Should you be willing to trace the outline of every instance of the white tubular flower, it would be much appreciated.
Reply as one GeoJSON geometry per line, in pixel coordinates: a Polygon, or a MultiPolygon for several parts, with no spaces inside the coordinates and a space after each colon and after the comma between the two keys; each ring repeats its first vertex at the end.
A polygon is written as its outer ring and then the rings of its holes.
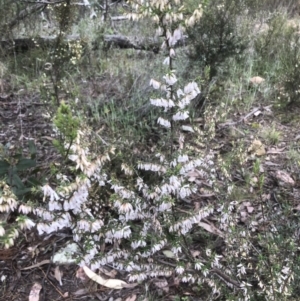
{"type": "Polygon", "coordinates": [[[175,41],[177,40],[172,37],[174,36],[170,36],[168,39],[168,43],[170,47],[174,47],[177,41],[175,41]]]}
{"type": "Polygon", "coordinates": [[[152,21],[157,24],[159,23],[159,19],[158,15],[154,15],[152,18],[152,21]]]}
{"type": "Polygon", "coordinates": [[[155,89],[159,89],[161,87],[161,83],[153,79],[151,79],[150,82],[150,86],[151,86],[155,89]]]}
{"type": "Polygon", "coordinates": [[[177,28],[177,30],[176,28],[173,34],[174,41],[175,39],[177,43],[180,39],[181,39],[183,35],[181,29],[177,28]]]}
{"type": "Polygon", "coordinates": [[[171,124],[168,120],[164,119],[161,117],[159,117],[157,123],[167,128],[171,128],[171,124]]]}
{"type": "Polygon", "coordinates": [[[198,95],[200,92],[200,91],[197,84],[198,83],[192,82],[188,84],[184,87],[184,92],[185,94],[189,94],[195,91],[198,95]]]}
{"type": "Polygon", "coordinates": [[[135,241],[131,243],[131,247],[134,249],[136,249],[141,246],[141,247],[145,247],[146,246],[146,242],[141,240],[137,241],[135,241]]]}
{"type": "Polygon", "coordinates": [[[0,237],[4,235],[5,234],[5,230],[2,226],[1,224],[0,227],[0,237]]]}
{"type": "Polygon", "coordinates": [[[24,226],[26,229],[30,229],[35,226],[35,224],[32,220],[28,219],[26,219],[24,225],[24,226]]]}
{"type": "Polygon", "coordinates": [[[169,180],[170,184],[171,185],[177,190],[180,188],[181,184],[181,182],[179,178],[175,176],[171,176],[169,180]]]}
{"type": "Polygon", "coordinates": [[[162,205],[161,203],[158,209],[159,212],[164,212],[170,210],[172,208],[172,204],[171,203],[167,203],[163,202],[162,205]]]}
{"type": "Polygon", "coordinates": [[[104,224],[102,220],[97,220],[93,222],[92,221],[91,227],[91,231],[94,232],[98,231],[104,224]]]}
{"type": "Polygon", "coordinates": [[[183,91],[181,90],[183,89],[178,89],[177,91],[177,95],[178,97],[183,96],[185,95],[183,91]]]}
{"type": "Polygon", "coordinates": [[[200,262],[196,262],[195,265],[195,269],[197,270],[201,270],[204,265],[200,262]]]}
{"type": "Polygon", "coordinates": [[[189,157],[186,155],[179,155],[178,158],[178,162],[185,162],[189,161],[189,157]]]}
{"type": "Polygon", "coordinates": [[[188,27],[193,27],[196,22],[196,20],[193,14],[190,18],[185,21],[185,25],[188,27]]]}
{"type": "Polygon", "coordinates": [[[7,204],[1,204],[0,207],[0,212],[9,212],[10,208],[11,207],[7,204]]]}
{"type": "Polygon", "coordinates": [[[173,74],[175,73],[171,73],[171,74],[166,75],[163,77],[168,85],[172,86],[173,85],[177,82],[177,79],[175,75],[173,74]]]}
{"type": "Polygon", "coordinates": [[[78,157],[78,155],[73,154],[68,156],[69,160],[73,161],[77,161],[78,157]]]}
{"type": "Polygon", "coordinates": [[[184,270],[185,271],[184,267],[180,266],[177,266],[175,269],[176,273],[180,275],[183,274],[184,270]]]}
{"type": "Polygon", "coordinates": [[[4,247],[5,249],[9,249],[10,247],[14,245],[14,241],[13,238],[9,238],[5,239],[4,243],[4,247]]]}
{"type": "Polygon", "coordinates": [[[133,209],[133,208],[131,204],[129,203],[123,203],[119,208],[119,213],[127,213],[134,210],[133,209]]]}
{"type": "Polygon", "coordinates": [[[189,196],[193,193],[193,190],[189,187],[187,185],[181,188],[180,189],[179,194],[180,198],[184,199],[185,198],[189,196]]]}
{"type": "Polygon", "coordinates": [[[170,195],[171,193],[175,193],[175,187],[172,187],[174,186],[167,184],[165,184],[161,186],[161,194],[164,195],[170,195]]]}
{"type": "Polygon", "coordinates": [[[162,36],[163,32],[163,31],[162,27],[158,27],[156,30],[156,35],[158,36],[162,36]]]}
{"type": "Polygon", "coordinates": [[[18,210],[20,213],[27,214],[31,212],[32,212],[32,207],[31,207],[27,205],[24,204],[20,205],[20,206],[18,210]]]}
{"type": "Polygon", "coordinates": [[[180,120],[184,120],[188,118],[189,118],[189,113],[188,111],[184,111],[182,112],[178,112],[174,115],[173,115],[172,119],[175,121],[180,120]]]}
{"type": "Polygon", "coordinates": [[[176,54],[174,49],[172,48],[171,47],[169,55],[171,58],[175,58],[176,54]]]}
{"type": "Polygon", "coordinates": [[[193,16],[195,16],[196,21],[199,21],[203,14],[203,9],[201,3],[198,8],[198,9],[195,10],[193,14],[193,16]]]}
{"type": "Polygon", "coordinates": [[[59,203],[55,201],[50,201],[48,205],[49,206],[49,210],[51,211],[60,210],[62,209],[62,205],[59,203]]]}
{"type": "Polygon", "coordinates": [[[170,108],[175,106],[175,103],[171,100],[170,99],[168,100],[162,99],[164,98],[160,98],[158,99],[150,99],[150,103],[155,106],[162,107],[166,108],[164,109],[170,108]]]}
{"type": "Polygon", "coordinates": [[[168,23],[171,19],[171,16],[168,12],[165,16],[164,20],[168,23]]]}
{"type": "Polygon", "coordinates": [[[14,198],[10,197],[6,197],[5,200],[7,203],[7,205],[9,205],[10,210],[14,211],[16,209],[17,205],[18,205],[16,200],[14,198]]]}
{"type": "Polygon", "coordinates": [[[90,231],[91,227],[91,225],[88,221],[84,220],[80,220],[77,224],[78,229],[86,231],[90,231]]]}
{"type": "Polygon", "coordinates": [[[47,184],[43,186],[42,189],[44,196],[44,200],[43,198],[44,202],[46,197],[50,197],[50,201],[59,200],[59,197],[57,193],[47,184]]]}
{"type": "Polygon", "coordinates": [[[165,58],[163,62],[163,65],[169,65],[170,63],[170,57],[169,56],[165,58]]]}
{"type": "Polygon", "coordinates": [[[15,220],[19,223],[18,224],[22,230],[25,229],[30,229],[35,226],[35,223],[27,217],[25,216],[20,216],[15,220]]]}
{"type": "Polygon", "coordinates": [[[178,102],[178,105],[179,109],[183,110],[184,109],[190,104],[190,100],[188,96],[187,96],[183,98],[178,102]]]}

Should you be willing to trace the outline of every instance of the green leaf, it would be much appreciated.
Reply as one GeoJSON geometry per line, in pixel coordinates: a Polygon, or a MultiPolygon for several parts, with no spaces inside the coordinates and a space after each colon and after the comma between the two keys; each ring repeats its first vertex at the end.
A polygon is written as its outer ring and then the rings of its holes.
{"type": "Polygon", "coordinates": [[[42,186],[42,182],[41,179],[37,179],[36,177],[32,177],[28,178],[26,183],[30,185],[31,186],[42,186]]]}
{"type": "Polygon", "coordinates": [[[0,176],[7,174],[10,167],[10,164],[6,161],[0,161],[0,176]]]}
{"type": "Polygon", "coordinates": [[[18,175],[14,173],[11,178],[12,181],[11,186],[15,187],[19,189],[24,189],[25,187],[25,186],[22,181],[18,175]]]}
{"type": "Polygon", "coordinates": [[[28,144],[29,144],[29,149],[31,156],[32,159],[35,159],[37,151],[36,148],[35,144],[31,139],[28,144]]]}
{"type": "Polygon", "coordinates": [[[18,188],[14,190],[15,195],[19,197],[20,197],[29,192],[31,192],[31,188],[18,188]]]}
{"type": "Polygon", "coordinates": [[[16,167],[18,171],[22,171],[36,166],[36,161],[31,159],[21,158],[23,159],[20,159],[16,165],[16,167]]]}

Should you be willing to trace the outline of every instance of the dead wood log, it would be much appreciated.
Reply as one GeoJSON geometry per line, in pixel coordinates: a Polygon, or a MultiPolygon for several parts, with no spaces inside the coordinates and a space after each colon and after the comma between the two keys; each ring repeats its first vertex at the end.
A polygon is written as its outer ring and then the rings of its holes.
{"type": "MultiPolygon", "coordinates": [[[[120,35],[104,35],[104,40],[107,46],[113,46],[121,48],[131,48],[139,50],[149,50],[158,53],[162,45],[162,40],[157,38],[146,38],[128,37],[120,35]]],[[[176,47],[184,46],[186,43],[186,37],[183,37],[183,38],[179,40],[175,46],[176,47]]]]}
{"type": "MultiPolygon", "coordinates": [[[[145,50],[152,51],[157,53],[161,47],[162,43],[161,39],[148,38],[144,38],[128,37],[120,35],[104,35],[103,40],[107,47],[118,47],[122,49],[126,49],[130,48],[140,50],[145,50]]],[[[11,54],[15,52],[25,52],[31,49],[38,47],[44,48],[53,46],[57,38],[58,37],[52,36],[42,36],[35,38],[18,38],[10,40],[0,40],[0,46],[6,54],[11,54]]],[[[66,36],[64,40],[66,43],[70,41],[77,41],[81,40],[80,35],[70,35],[66,36]]],[[[176,47],[182,46],[186,44],[186,38],[182,38],[176,45],[176,47]]],[[[94,49],[98,49],[97,48],[96,42],[92,42],[94,49]]]]}
{"type": "Polygon", "coordinates": [[[104,37],[104,41],[108,47],[112,46],[122,48],[124,49],[129,48],[140,50],[150,50],[156,53],[158,52],[161,44],[161,41],[149,38],[148,39],[144,38],[142,39],[130,37],[128,37],[120,35],[105,35],[104,37]]]}
{"type": "MultiPolygon", "coordinates": [[[[41,48],[46,48],[54,46],[56,41],[57,41],[57,37],[53,36],[39,36],[41,37],[31,38],[19,38],[8,40],[1,40],[0,43],[0,47],[4,53],[8,55],[12,54],[16,52],[19,53],[23,53],[29,50],[40,47],[41,48]]],[[[66,36],[64,40],[66,43],[70,41],[76,41],[80,40],[80,36],[78,35],[68,35],[70,36],[66,36]]]]}

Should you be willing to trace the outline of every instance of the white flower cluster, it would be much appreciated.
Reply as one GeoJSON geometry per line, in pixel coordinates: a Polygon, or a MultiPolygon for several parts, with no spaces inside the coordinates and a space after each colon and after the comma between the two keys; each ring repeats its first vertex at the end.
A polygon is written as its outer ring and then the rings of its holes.
{"type": "Polygon", "coordinates": [[[17,208],[18,204],[17,199],[16,201],[15,196],[8,185],[3,181],[1,181],[0,184],[0,193],[1,191],[0,198],[0,212],[8,212],[13,211],[17,208]]]}
{"type": "Polygon", "coordinates": [[[165,111],[168,111],[166,110],[175,106],[175,103],[171,100],[166,100],[162,98],[157,98],[159,99],[150,99],[150,103],[155,106],[160,107],[161,107],[165,108],[165,111]]]}
{"type": "Polygon", "coordinates": [[[166,277],[170,277],[173,273],[173,269],[169,268],[168,267],[150,263],[148,264],[139,264],[133,261],[128,263],[125,267],[125,271],[129,272],[129,280],[130,282],[134,282],[143,281],[149,278],[166,277]]]}
{"type": "MultiPolygon", "coordinates": [[[[64,228],[71,228],[72,226],[72,220],[70,214],[66,212],[58,215],[53,215],[53,218],[48,222],[41,222],[37,224],[37,229],[40,235],[44,234],[44,233],[48,234],[60,230],[64,228]]],[[[36,210],[36,213],[40,212],[38,211],[40,210],[36,210]]]]}
{"type": "Polygon", "coordinates": [[[84,132],[78,131],[78,134],[76,140],[72,145],[70,149],[72,153],[69,157],[70,160],[76,162],[76,169],[80,169],[87,177],[98,180],[102,185],[104,185],[102,177],[103,177],[101,170],[103,164],[110,160],[109,152],[110,153],[114,154],[114,150],[113,146],[109,151],[92,161],[88,159],[89,154],[89,150],[82,147],[83,141],[82,141],[86,135],[84,132]]]}
{"type": "Polygon", "coordinates": [[[19,232],[16,228],[12,228],[5,231],[5,230],[1,225],[0,228],[0,236],[2,233],[3,237],[1,237],[1,242],[4,246],[5,249],[7,249],[14,245],[15,239],[19,236],[19,232]]]}
{"type": "Polygon", "coordinates": [[[207,217],[213,213],[214,212],[214,208],[212,206],[208,206],[206,207],[201,209],[190,217],[183,219],[176,223],[171,226],[170,225],[169,231],[172,232],[178,232],[184,235],[185,234],[189,232],[192,228],[194,224],[198,224],[201,220],[207,217]]]}
{"type": "MultiPolygon", "coordinates": [[[[155,255],[168,247],[177,259],[182,256],[183,248],[180,242],[182,235],[186,234],[203,219],[213,213],[214,209],[210,206],[184,211],[177,217],[174,208],[180,199],[187,200],[198,188],[188,181],[188,173],[198,168],[198,177],[209,178],[212,165],[212,155],[194,158],[184,152],[184,134],[179,135],[179,149],[175,150],[170,159],[167,154],[157,153],[154,159],[155,163],[140,162],[136,171],[127,162],[120,165],[123,175],[117,179],[112,171],[108,177],[104,171],[104,165],[110,161],[110,154],[114,152],[113,148],[100,156],[96,156],[90,148],[84,132],[79,131],[76,139],[69,149],[70,153],[68,159],[74,163],[75,169],[67,176],[63,174],[58,175],[56,185],[51,182],[41,187],[43,202],[37,209],[23,203],[18,210],[24,214],[33,213],[40,218],[36,228],[40,234],[46,234],[66,228],[72,229],[73,239],[82,244],[85,251],[79,265],[90,265],[92,270],[107,265],[128,272],[130,281],[141,281],[151,277],[168,277],[174,274],[174,269],[165,265],[154,264],[155,255]],[[104,205],[100,218],[91,210],[91,204],[94,188],[104,205]],[[179,240],[174,242],[169,240],[168,231],[179,240]],[[152,171],[155,175],[148,183],[148,176],[152,171]],[[135,183],[133,180],[136,174],[140,174],[135,183]]],[[[150,98],[151,105],[162,108],[166,112],[171,112],[168,118],[166,116],[158,118],[158,123],[167,128],[173,129],[174,122],[187,120],[189,116],[188,106],[200,92],[196,82],[191,82],[181,89],[175,90],[174,85],[178,82],[175,71],[172,67],[172,61],[176,57],[175,46],[183,37],[183,28],[179,27],[174,30],[164,28],[165,40],[168,56],[165,62],[170,66],[169,71],[163,78],[162,83],[152,79],[150,85],[166,94],[164,98],[150,98]]],[[[169,0],[155,0],[150,2],[141,0],[136,1],[136,11],[130,16],[134,18],[140,13],[139,6],[144,2],[148,4],[141,14],[152,16],[154,9],[165,10],[163,18],[157,20],[161,31],[162,26],[183,19],[182,7],[174,8],[180,1],[174,0],[175,6],[171,8],[169,0]]],[[[175,271],[184,282],[195,282],[196,278],[185,265],[178,262],[175,271]]],[[[25,216],[18,218],[19,227],[30,229],[35,224],[25,216]]],[[[5,210],[16,209],[17,205],[8,196],[4,203],[0,198],[0,205],[5,204],[5,210]]],[[[212,266],[221,267],[218,255],[213,258],[212,266]]],[[[196,22],[200,12],[195,12],[188,23],[196,22]]],[[[200,260],[195,265],[195,269],[205,270],[200,260]]],[[[187,125],[186,130],[193,133],[193,128],[187,125]]],[[[6,232],[0,224],[0,234],[6,232]]],[[[10,234],[9,239],[19,232],[10,234]]]]}
{"type": "MultiPolygon", "coordinates": [[[[169,75],[168,73],[164,78],[166,82],[167,88],[163,88],[167,92],[166,99],[162,98],[150,99],[150,103],[155,106],[159,107],[163,107],[165,112],[174,107],[176,110],[175,114],[173,114],[172,119],[174,121],[178,121],[185,120],[189,118],[189,112],[185,109],[190,103],[200,92],[198,86],[194,81],[185,86],[183,90],[181,89],[177,90],[177,99],[175,99],[175,93],[174,95],[170,92],[171,88],[177,81],[174,70],[172,70],[169,75]]],[[[150,84],[153,88],[158,89],[166,86],[155,80],[151,78],[150,84]]],[[[158,119],[158,123],[167,128],[171,127],[170,121],[160,117],[158,119]]],[[[167,61],[163,63],[168,63],[167,61]]],[[[169,59],[169,57],[166,58],[169,59]]]]}
{"type": "MultiPolygon", "coordinates": [[[[43,197],[44,203],[47,199],[47,205],[48,209],[40,207],[34,209],[33,212],[44,221],[38,223],[37,228],[40,234],[53,232],[65,228],[72,228],[74,233],[74,239],[77,241],[81,240],[83,233],[94,233],[100,230],[103,225],[103,220],[94,218],[89,208],[87,210],[87,204],[89,200],[89,191],[92,185],[92,181],[98,183],[100,187],[106,184],[106,174],[102,172],[102,167],[104,163],[110,160],[108,152],[92,161],[89,161],[89,152],[88,148],[82,148],[80,144],[83,144],[82,139],[87,135],[79,131],[76,140],[73,144],[70,149],[73,154],[68,156],[70,160],[76,162],[76,169],[80,169],[83,175],[77,176],[72,183],[66,176],[58,175],[58,179],[61,184],[56,191],[47,184],[42,187],[43,197]],[[69,212],[70,211],[80,218],[74,221],[69,212]]],[[[19,210],[23,212],[31,210],[21,205],[19,210]]],[[[113,147],[109,152],[113,153],[113,147]]]]}
{"type": "Polygon", "coordinates": [[[120,270],[124,269],[123,261],[117,259],[122,259],[126,260],[129,256],[130,258],[130,253],[126,251],[118,249],[116,250],[112,250],[102,256],[98,252],[98,256],[93,258],[94,259],[89,258],[89,260],[87,260],[88,256],[79,264],[82,266],[86,265],[90,265],[92,270],[95,270],[102,266],[109,265],[111,265],[116,268],[120,270]],[[97,258],[100,257],[99,259],[97,258]]]}
{"type": "Polygon", "coordinates": [[[150,163],[139,163],[138,165],[138,169],[148,171],[158,172],[160,175],[160,173],[164,174],[166,171],[166,167],[162,165],[150,163]]]}

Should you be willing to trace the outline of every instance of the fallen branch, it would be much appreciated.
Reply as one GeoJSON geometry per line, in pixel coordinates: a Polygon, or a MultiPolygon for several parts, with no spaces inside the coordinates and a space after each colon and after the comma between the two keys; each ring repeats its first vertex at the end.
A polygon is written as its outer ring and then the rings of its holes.
{"type": "Polygon", "coordinates": [[[20,269],[22,270],[27,270],[42,266],[42,265],[49,264],[50,262],[50,260],[44,260],[38,263],[25,268],[20,269]]]}
{"type": "Polygon", "coordinates": [[[39,11],[43,11],[46,8],[47,4],[43,3],[36,3],[36,4],[29,6],[28,6],[24,9],[10,22],[7,25],[10,30],[15,26],[25,19],[29,16],[39,11]]]}
{"type": "MultiPolygon", "coordinates": [[[[104,41],[106,42],[108,46],[115,46],[121,48],[131,48],[139,50],[150,50],[155,52],[155,53],[159,52],[159,48],[160,49],[162,44],[162,40],[155,38],[146,38],[128,37],[120,35],[105,35],[104,37],[104,41]]],[[[186,37],[183,37],[183,38],[179,40],[175,46],[175,47],[184,46],[186,42],[186,37]]]]}
{"type": "MultiPolygon", "coordinates": [[[[115,34],[117,35],[104,35],[103,39],[106,44],[106,47],[118,47],[122,49],[128,49],[145,50],[152,51],[158,53],[161,47],[162,43],[162,39],[150,38],[146,38],[128,37],[121,35],[115,34]]],[[[8,52],[12,50],[19,52],[23,52],[39,47],[48,47],[54,45],[57,38],[56,36],[42,36],[35,38],[18,38],[10,40],[4,40],[0,41],[0,46],[3,50],[8,52]]],[[[66,43],[72,41],[79,41],[83,42],[79,35],[75,34],[66,36],[64,40],[66,43]]],[[[180,39],[175,46],[176,47],[184,46],[186,43],[186,36],[185,38],[180,39]]],[[[92,42],[95,50],[97,47],[96,42],[92,42]]]]}
{"type": "Polygon", "coordinates": [[[237,121],[233,122],[227,122],[219,124],[217,125],[220,127],[230,126],[239,124],[245,122],[249,117],[253,115],[260,110],[261,110],[263,109],[259,107],[255,107],[257,108],[254,108],[251,112],[246,115],[242,117],[237,121]]]}

